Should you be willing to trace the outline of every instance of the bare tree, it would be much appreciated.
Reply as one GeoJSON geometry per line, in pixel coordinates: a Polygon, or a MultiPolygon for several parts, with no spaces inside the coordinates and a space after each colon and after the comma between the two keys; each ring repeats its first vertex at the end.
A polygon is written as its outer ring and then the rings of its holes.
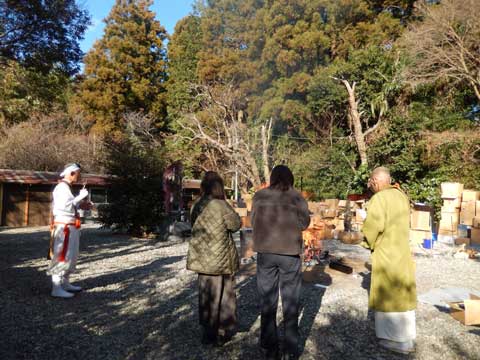
{"type": "Polygon", "coordinates": [[[242,94],[232,84],[211,86],[194,84],[193,86],[202,110],[186,114],[179,124],[184,131],[175,136],[202,144],[205,149],[205,155],[211,157],[211,163],[226,162],[227,166],[226,172],[238,171],[241,176],[255,186],[258,186],[269,177],[269,152],[271,137],[272,119],[259,124],[247,124],[247,120],[241,108],[242,94]],[[258,163],[263,164],[263,176],[260,175],[258,163]]]}
{"type": "Polygon", "coordinates": [[[413,85],[426,82],[430,82],[442,79],[453,81],[454,83],[467,82],[480,102],[480,22],[479,18],[480,10],[480,0],[443,0],[437,5],[428,5],[422,2],[418,8],[419,15],[423,18],[422,22],[412,24],[410,30],[405,35],[405,46],[411,57],[412,63],[408,70],[406,75],[413,85]]]}
{"type": "Polygon", "coordinates": [[[30,120],[10,126],[3,126],[0,130],[2,141],[0,145],[0,168],[6,168],[45,171],[57,171],[69,162],[80,162],[87,172],[101,172],[102,140],[93,136],[87,135],[70,126],[65,114],[60,113],[47,116],[32,117],[30,120]]]}
{"type": "Polygon", "coordinates": [[[377,118],[377,122],[372,126],[365,129],[362,123],[362,113],[359,109],[359,101],[356,97],[355,90],[356,82],[351,83],[344,79],[339,79],[334,77],[334,79],[342,82],[346,89],[348,94],[348,101],[349,105],[348,114],[349,124],[354,136],[361,162],[361,165],[368,166],[368,159],[366,138],[368,134],[376,130],[381,123],[384,110],[379,111],[377,118]]]}
{"type": "Polygon", "coordinates": [[[153,116],[144,113],[140,111],[141,112],[129,112],[124,115],[124,119],[126,126],[127,132],[131,138],[135,138],[140,144],[146,144],[151,145],[155,147],[160,146],[161,143],[157,128],[155,126],[155,119],[153,116]]]}

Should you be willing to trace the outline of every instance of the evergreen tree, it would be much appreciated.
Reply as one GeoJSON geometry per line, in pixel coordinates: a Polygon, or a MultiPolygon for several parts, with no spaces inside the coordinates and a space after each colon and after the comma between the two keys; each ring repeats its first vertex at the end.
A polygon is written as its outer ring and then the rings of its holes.
{"type": "Polygon", "coordinates": [[[101,133],[107,133],[111,131],[121,131],[124,113],[131,111],[141,111],[155,117],[157,126],[160,127],[165,125],[166,114],[165,83],[167,79],[166,64],[166,55],[163,43],[167,37],[165,30],[155,18],[154,12],[150,11],[151,0],[117,0],[105,22],[106,24],[104,36],[94,44],[93,49],[85,56],[85,78],[80,88],[79,100],[90,117],[90,121],[94,123],[94,129],[101,133]]]}
{"type": "MultiPolygon", "coordinates": [[[[470,170],[461,173],[466,183],[475,185],[474,177],[479,171],[472,171],[462,161],[478,166],[478,135],[467,136],[468,130],[477,129],[471,120],[464,120],[468,113],[473,120],[478,116],[475,92],[463,83],[445,93],[445,83],[412,89],[407,86],[403,72],[407,60],[405,52],[415,52],[411,43],[404,52],[399,39],[407,30],[406,24],[428,24],[428,18],[418,17],[414,11],[415,0],[206,0],[197,2],[202,38],[195,51],[197,61],[196,88],[208,89],[208,93],[225,98],[222,88],[230,88],[235,95],[234,108],[224,106],[226,102],[218,102],[232,119],[238,117],[251,138],[240,140],[253,145],[260,140],[259,125],[273,119],[273,147],[270,151],[270,163],[287,162],[302,180],[303,188],[323,196],[342,196],[349,192],[362,190],[370,166],[390,165],[396,179],[407,185],[417,201],[429,198],[420,190],[423,179],[430,187],[439,185],[429,177],[458,179],[460,172],[451,170],[459,167],[470,170]],[[442,154],[434,156],[431,146],[424,146],[428,137],[442,147],[442,154]],[[412,112],[411,104],[426,109],[419,114],[412,112]],[[433,129],[427,120],[433,113],[436,124],[433,129]],[[451,167],[443,164],[445,158],[452,159],[451,167]],[[442,131],[449,131],[448,136],[442,136],[442,131]]],[[[202,97],[196,97],[196,101],[183,101],[184,105],[192,105],[187,112],[177,105],[175,119],[194,111],[198,129],[215,129],[213,119],[221,118],[202,102],[202,97]]],[[[194,141],[185,144],[185,150],[196,148],[212,159],[211,166],[224,167],[229,161],[221,151],[206,152],[197,134],[192,132],[194,141]]],[[[453,7],[458,10],[468,8],[452,0],[432,6],[432,10],[453,7]]],[[[190,89],[176,87],[177,99],[188,99],[190,89]]],[[[230,139],[217,130],[209,141],[230,139]]],[[[449,33],[436,26],[434,33],[448,37],[449,33]]],[[[183,37],[178,37],[175,46],[182,49],[183,37]]],[[[261,155],[254,153],[255,162],[262,164],[261,155]]],[[[459,26],[458,31],[470,31],[473,27],[459,26]]],[[[420,60],[431,61],[436,57],[420,56],[420,60]]],[[[421,39],[414,43],[421,45],[421,39]]]]}
{"type": "Polygon", "coordinates": [[[169,79],[167,83],[167,100],[169,117],[176,118],[181,115],[181,111],[189,111],[195,101],[195,94],[190,85],[198,82],[197,73],[198,57],[198,53],[202,46],[201,37],[200,18],[192,15],[179,20],[175,27],[174,33],[171,38],[168,45],[168,67],[169,79]]]}
{"type": "Polygon", "coordinates": [[[1,0],[0,5],[0,61],[2,65],[9,61],[15,61],[28,68],[32,68],[45,74],[54,69],[65,74],[72,74],[78,71],[78,63],[81,59],[82,55],[79,43],[90,22],[87,11],[78,6],[74,0],[1,0]]]}
{"type": "Polygon", "coordinates": [[[99,214],[101,223],[109,227],[119,227],[130,233],[141,236],[147,233],[153,232],[162,221],[164,215],[162,178],[164,165],[162,159],[162,155],[157,148],[139,142],[137,138],[128,135],[121,139],[114,139],[109,136],[105,142],[107,151],[105,167],[107,172],[113,176],[111,186],[109,190],[109,204],[101,208],[99,214]]]}
{"type": "Polygon", "coordinates": [[[0,125],[5,125],[7,126],[27,120],[34,115],[43,114],[48,114],[55,111],[65,111],[67,106],[67,101],[71,84],[71,80],[62,72],[58,70],[52,70],[46,74],[25,67],[14,61],[8,61],[0,70],[0,125]]]}

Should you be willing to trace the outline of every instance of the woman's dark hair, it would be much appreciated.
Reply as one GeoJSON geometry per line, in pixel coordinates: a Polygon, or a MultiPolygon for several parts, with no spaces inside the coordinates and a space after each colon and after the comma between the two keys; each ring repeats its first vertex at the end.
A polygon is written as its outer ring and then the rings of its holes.
{"type": "Polygon", "coordinates": [[[200,188],[203,196],[207,196],[211,197],[215,199],[220,199],[225,200],[224,185],[223,181],[219,174],[213,171],[209,171],[205,173],[205,174],[201,182],[200,188]]]}
{"type": "Polygon", "coordinates": [[[291,171],[287,166],[283,165],[278,165],[273,168],[270,177],[270,183],[269,187],[273,189],[282,191],[286,191],[293,187],[294,181],[294,177],[291,171]]]}

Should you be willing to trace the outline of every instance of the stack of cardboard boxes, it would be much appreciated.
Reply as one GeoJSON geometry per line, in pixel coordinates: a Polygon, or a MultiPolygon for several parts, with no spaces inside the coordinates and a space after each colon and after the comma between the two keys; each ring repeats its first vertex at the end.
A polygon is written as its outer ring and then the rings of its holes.
{"type": "Polygon", "coordinates": [[[465,187],[460,183],[456,183],[446,182],[441,184],[441,196],[443,200],[443,205],[441,209],[441,214],[438,232],[438,241],[440,242],[452,244],[454,242],[454,238],[458,238],[458,227],[460,219],[460,210],[462,199],[462,193],[465,187]]]}
{"type": "Polygon", "coordinates": [[[415,206],[411,212],[410,223],[410,242],[415,245],[423,243],[424,239],[432,239],[432,224],[431,209],[427,207],[415,206]]]}
{"type": "MultiPolygon", "coordinates": [[[[308,202],[308,207],[311,214],[311,221],[310,226],[307,232],[311,232],[314,228],[318,229],[320,228],[324,229],[322,233],[317,232],[315,236],[319,236],[324,240],[329,239],[333,239],[334,235],[333,231],[344,231],[344,224],[347,208],[349,208],[352,226],[352,230],[356,231],[360,231],[363,225],[363,220],[356,212],[356,210],[362,208],[365,200],[355,201],[351,201],[335,199],[327,199],[320,202],[308,202]]],[[[304,238],[309,238],[311,234],[304,233],[304,238]]]]}
{"type": "Polygon", "coordinates": [[[480,231],[479,227],[480,207],[480,191],[464,189],[463,184],[447,182],[441,184],[443,204],[441,211],[441,216],[438,233],[438,238],[439,242],[471,245],[480,245],[480,231]]]}

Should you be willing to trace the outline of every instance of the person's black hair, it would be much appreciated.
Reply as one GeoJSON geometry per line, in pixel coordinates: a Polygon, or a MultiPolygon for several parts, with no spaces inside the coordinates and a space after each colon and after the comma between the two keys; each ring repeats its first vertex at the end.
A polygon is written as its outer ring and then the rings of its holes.
{"type": "Polygon", "coordinates": [[[286,191],[293,187],[294,181],[294,177],[291,171],[287,166],[283,165],[278,165],[273,168],[270,177],[270,183],[269,188],[282,191],[286,191]]]}
{"type": "Polygon", "coordinates": [[[212,197],[210,198],[225,200],[224,185],[223,180],[217,172],[211,171],[207,171],[204,176],[201,182],[200,186],[202,195],[208,197],[212,197]]]}

